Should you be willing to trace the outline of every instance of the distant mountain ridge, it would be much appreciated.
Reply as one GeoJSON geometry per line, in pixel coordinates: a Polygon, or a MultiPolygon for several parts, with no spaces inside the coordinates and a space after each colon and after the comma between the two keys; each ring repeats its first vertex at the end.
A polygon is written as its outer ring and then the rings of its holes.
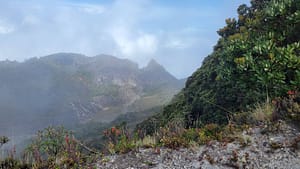
{"type": "Polygon", "coordinates": [[[118,116],[127,112],[135,112],[144,111],[167,103],[184,85],[182,81],[177,79],[169,73],[159,64],[152,59],[147,66],[140,69],[137,64],[127,59],[120,59],[116,57],[108,55],[99,55],[92,57],[88,57],[80,54],[70,53],[58,53],[38,58],[33,58],[23,62],[4,61],[0,62],[0,131],[7,133],[13,130],[17,132],[25,130],[31,131],[49,125],[63,124],[69,126],[79,123],[83,123],[91,121],[104,122],[108,122],[113,120],[118,116]],[[13,125],[15,129],[8,129],[13,125]]]}

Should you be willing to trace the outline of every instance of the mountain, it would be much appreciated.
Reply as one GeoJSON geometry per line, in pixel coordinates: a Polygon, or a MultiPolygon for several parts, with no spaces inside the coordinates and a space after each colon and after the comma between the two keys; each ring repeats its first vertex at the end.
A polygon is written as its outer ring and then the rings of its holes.
{"type": "Polygon", "coordinates": [[[4,61],[0,62],[0,130],[3,135],[11,135],[15,133],[30,133],[49,125],[57,125],[62,124],[71,127],[79,123],[94,122],[110,122],[120,115],[130,112],[144,112],[153,108],[161,106],[167,103],[183,86],[183,81],[178,80],[152,59],[146,67],[140,69],[136,63],[126,59],[120,59],[113,56],[105,55],[99,55],[92,57],[88,57],[80,54],[68,53],[58,53],[40,58],[33,58],[23,62],[4,61]]]}

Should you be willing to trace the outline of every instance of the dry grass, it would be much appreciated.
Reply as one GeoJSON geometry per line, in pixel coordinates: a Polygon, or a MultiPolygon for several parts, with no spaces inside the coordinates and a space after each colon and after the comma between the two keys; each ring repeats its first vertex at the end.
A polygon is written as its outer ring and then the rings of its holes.
{"type": "Polygon", "coordinates": [[[265,102],[266,103],[256,104],[253,110],[252,111],[252,117],[257,121],[269,121],[271,118],[274,108],[274,107],[271,103],[265,102]]]}
{"type": "Polygon", "coordinates": [[[144,148],[145,147],[154,147],[157,143],[156,138],[153,136],[147,136],[145,137],[141,140],[141,143],[144,148]]]}

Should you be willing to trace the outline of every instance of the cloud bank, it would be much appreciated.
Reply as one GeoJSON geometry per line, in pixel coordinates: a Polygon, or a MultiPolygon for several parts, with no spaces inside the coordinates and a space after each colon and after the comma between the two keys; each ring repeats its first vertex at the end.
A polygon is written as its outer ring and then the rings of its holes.
{"type": "Polygon", "coordinates": [[[71,52],[84,54],[89,56],[93,56],[99,54],[110,54],[122,58],[127,58],[137,62],[143,67],[151,57],[155,59],[167,68],[171,73],[180,78],[190,75],[195,69],[201,65],[201,62],[211,51],[218,38],[216,31],[224,25],[224,19],[228,17],[234,17],[239,4],[247,3],[247,0],[237,0],[230,2],[225,0],[197,1],[192,0],[185,3],[178,3],[181,1],[135,0],[95,1],[65,0],[30,0],[26,1],[18,0],[0,0],[0,60],[8,59],[22,61],[31,57],[38,57],[58,52],[71,52]]]}

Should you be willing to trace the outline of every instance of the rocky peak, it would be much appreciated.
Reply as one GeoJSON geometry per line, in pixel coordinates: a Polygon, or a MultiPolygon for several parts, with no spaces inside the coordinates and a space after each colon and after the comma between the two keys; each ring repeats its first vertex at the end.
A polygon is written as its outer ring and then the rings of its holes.
{"type": "Polygon", "coordinates": [[[156,60],[152,59],[148,62],[148,63],[146,67],[145,66],[144,70],[164,70],[165,71],[164,67],[157,62],[156,60]]]}

